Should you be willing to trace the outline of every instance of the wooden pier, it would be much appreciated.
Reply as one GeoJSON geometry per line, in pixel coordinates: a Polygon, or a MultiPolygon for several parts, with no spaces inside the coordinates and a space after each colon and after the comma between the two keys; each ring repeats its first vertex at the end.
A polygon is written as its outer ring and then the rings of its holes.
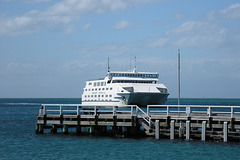
{"type": "Polygon", "coordinates": [[[62,132],[66,134],[68,133],[70,128],[74,128],[74,131],[78,134],[86,134],[107,136],[128,137],[134,137],[151,136],[157,139],[176,139],[197,140],[208,141],[214,140],[227,142],[228,141],[240,141],[240,106],[201,106],[165,105],[151,105],[146,108],[141,108],[135,105],[119,106],[85,106],[78,104],[43,104],[40,109],[36,117],[36,125],[35,132],[38,134],[42,134],[46,130],[52,133],[62,132]]]}

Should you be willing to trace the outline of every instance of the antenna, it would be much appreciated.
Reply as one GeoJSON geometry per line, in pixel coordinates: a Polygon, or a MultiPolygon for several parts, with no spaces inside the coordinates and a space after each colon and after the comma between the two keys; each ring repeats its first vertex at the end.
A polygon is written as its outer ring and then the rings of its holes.
{"type": "Polygon", "coordinates": [[[110,72],[110,67],[109,60],[109,56],[108,58],[108,72],[110,72]]]}
{"type": "Polygon", "coordinates": [[[178,49],[178,113],[180,114],[179,110],[180,112],[179,104],[180,106],[180,49],[178,49]]]}
{"type": "Polygon", "coordinates": [[[131,54],[130,56],[130,72],[131,70],[131,54]]]}
{"type": "Polygon", "coordinates": [[[134,68],[133,72],[136,73],[136,56],[134,57],[135,59],[134,68]]]}

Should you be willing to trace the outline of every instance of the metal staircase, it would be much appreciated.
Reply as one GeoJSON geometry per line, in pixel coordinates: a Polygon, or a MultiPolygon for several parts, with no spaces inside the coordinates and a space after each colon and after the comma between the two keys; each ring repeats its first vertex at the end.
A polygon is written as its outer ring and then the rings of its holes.
{"type": "Polygon", "coordinates": [[[136,116],[138,119],[138,123],[145,129],[145,133],[150,136],[155,134],[155,130],[154,123],[152,121],[150,116],[140,108],[141,107],[136,106],[136,116]]]}

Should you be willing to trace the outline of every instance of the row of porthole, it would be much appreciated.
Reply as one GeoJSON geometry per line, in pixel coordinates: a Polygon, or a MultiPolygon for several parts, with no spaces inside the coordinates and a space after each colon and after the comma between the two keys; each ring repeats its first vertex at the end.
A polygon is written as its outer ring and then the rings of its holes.
{"type": "Polygon", "coordinates": [[[104,99],[100,100],[96,100],[98,99],[91,100],[88,99],[84,101],[112,101],[111,99],[109,100],[105,100],[107,99],[103,100],[104,99]]]}
{"type": "MultiPolygon", "coordinates": [[[[94,98],[99,97],[104,97],[104,95],[100,96],[102,95],[85,95],[85,98],[88,98],[93,97],[91,98],[96,97],[94,98]]],[[[112,97],[112,95],[105,95],[105,97],[112,97]]]]}
{"type": "MultiPolygon", "coordinates": [[[[102,90],[103,90],[104,92],[105,88],[96,88],[94,89],[85,89],[85,91],[92,91],[90,90],[95,91],[100,90],[98,91],[102,90]]],[[[109,88],[106,88],[107,91],[109,88]]],[[[112,90],[112,88],[109,89],[112,90]]]]}

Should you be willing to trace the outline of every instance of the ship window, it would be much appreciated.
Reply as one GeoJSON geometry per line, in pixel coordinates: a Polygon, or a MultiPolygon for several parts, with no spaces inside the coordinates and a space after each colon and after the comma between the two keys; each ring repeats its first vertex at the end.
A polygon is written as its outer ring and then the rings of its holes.
{"type": "Polygon", "coordinates": [[[105,90],[105,88],[102,88],[102,90],[105,90]]]}
{"type": "Polygon", "coordinates": [[[93,97],[93,95],[90,96],[93,97]]]}
{"type": "Polygon", "coordinates": [[[104,84],[104,82],[101,82],[101,86],[105,85],[104,84]]]}
{"type": "Polygon", "coordinates": [[[92,85],[91,81],[89,84],[90,85],[92,85]]]}
{"type": "Polygon", "coordinates": [[[105,96],[108,97],[108,95],[105,96]]]}
{"type": "Polygon", "coordinates": [[[108,90],[108,88],[105,89],[108,90]]]}
{"type": "Polygon", "coordinates": [[[97,97],[97,95],[94,96],[97,97]]]}
{"type": "Polygon", "coordinates": [[[112,88],[109,89],[112,90],[112,88]]]}
{"type": "Polygon", "coordinates": [[[100,95],[97,96],[100,97],[100,95]]]}
{"type": "Polygon", "coordinates": [[[100,86],[100,82],[97,82],[97,86],[100,86]]]}
{"type": "Polygon", "coordinates": [[[109,97],[112,97],[112,95],[109,95],[109,97]]]}
{"type": "Polygon", "coordinates": [[[104,95],[101,96],[104,97],[104,95]]]}
{"type": "Polygon", "coordinates": [[[90,97],[90,95],[87,96],[90,97]]]}
{"type": "Polygon", "coordinates": [[[96,86],[96,82],[94,82],[94,86],[96,86]]]}
{"type": "Polygon", "coordinates": [[[98,89],[101,90],[101,88],[98,89]]]}

